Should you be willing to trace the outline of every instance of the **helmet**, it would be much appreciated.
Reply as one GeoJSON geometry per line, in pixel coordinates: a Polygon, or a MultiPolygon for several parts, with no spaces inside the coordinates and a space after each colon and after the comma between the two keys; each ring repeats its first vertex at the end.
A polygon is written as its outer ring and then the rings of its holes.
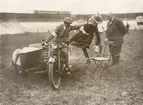
{"type": "Polygon", "coordinates": [[[89,18],[88,22],[91,22],[89,23],[94,24],[94,22],[98,24],[102,23],[102,19],[101,15],[94,15],[96,16],[91,16],[93,17],[89,18]]]}
{"type": "Polygon", "coordinates": [[[73,20],[72,22],[72,18],[68,17],[65,17],[63,21],[67,23],[72,24],[73,20]]]}

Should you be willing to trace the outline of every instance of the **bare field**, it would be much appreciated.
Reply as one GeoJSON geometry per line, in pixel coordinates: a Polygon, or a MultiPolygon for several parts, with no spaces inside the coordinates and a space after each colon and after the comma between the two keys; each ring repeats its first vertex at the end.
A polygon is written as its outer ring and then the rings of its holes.
{"type": "Polygon", "coordinates": [[[95,71],[95,74],[92,73],[94,68],[93,61],[90,66],[86,68],[83,54],[82,50],[74,47],[72,53],[72,57],[70,62],[72,65],[72,70],[73,74],[70,76],[64,76],[61,87],[55,91],[51,89],[48,82],[48,78],[47,74],[37,74],[29,73],[25,76],[20,76],[15,73],[11,66],[11,56],[13,51],[17,48],[21,47],[26,46],[31,43],[40,42],[47,33],[40,35],[29,35],[21,37],[15,36],[7,39],[9,43],[3,44],[3,54],[4,58],[5,68],[0,70],[0,105],[143,105],[143,47],[143,31],[132,30],[129,35],[125,35],[125,41],[121,55],[121,61],[119,65],[115,67],[109,68],[103,72],[99,69],[95,71]],[[19,39],[14,39],[17,37],[19,39]]]}

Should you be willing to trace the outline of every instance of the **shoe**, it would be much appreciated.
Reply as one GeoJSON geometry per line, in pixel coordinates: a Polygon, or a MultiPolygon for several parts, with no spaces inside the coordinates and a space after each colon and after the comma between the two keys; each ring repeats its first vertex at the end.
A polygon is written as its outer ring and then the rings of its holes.
{"type": "Polygon", "coordinates": [[[91,62],[89,58],[86,58],[86,65],[90,65],[91,62]]]}
{"type": "Polygon", "coordinates": [[[119,64],[117,64],[109,64],[109,66],[115,66],[119,64]]]}
{"type": "Polygon", "coordinates": [[[108,67],[108,68],[112,69],[116,69],[114,68],[118,67],[118,64],[110,64],[108,67]]]}

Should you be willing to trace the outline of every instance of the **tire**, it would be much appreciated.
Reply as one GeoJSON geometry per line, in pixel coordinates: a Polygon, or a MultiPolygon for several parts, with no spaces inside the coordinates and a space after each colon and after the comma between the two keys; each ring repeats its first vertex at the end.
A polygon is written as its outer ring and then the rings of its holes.
{"type": "Polygon", "coordinates": [[[12,60],[12,66],[15,72],[18,73],[18,67],[12,60]]]}
{"type": "Polygon", "coordinates": [[[17,65],[12,61],[12,65],[15,73],[17,74],[24,75],[24,73],[21,67],[17,65]]]}
{"type": "Polygon", "coordinates": [[[18,74],[23,74],[23,72],[21,71],[23,71],[20,65],[17,65],[17,61],[19,57],[19,53],[21,50],[22,49],[17,49],[13,52],[12,57],[12,64],[14,71],[18,74]]]}
{"type": "Polygon", "coordinates": [[[49,78],[49,82],[52,88],[54,89],[58,89],[60,86],[62,78],[59,72],[57,72],[57,68],[58,64],[57,66],[56,61],[55,63],[51,62],[50,62],[48,66],[49,67],[48,74],[49,78]]]}
{"type": "Polygon", "coordinates": [[[49,78],[49,82],[53,89],[58,89],[60,86],[62,79],[62,77],[65,71],[65,57],[62,51],[58,51],[57,58],[55,62],[53,62],[49,63],[48,68],[49,66],[48,72],[49,78]],[[57,77],[54,77],[55,76],[57,77]]]}

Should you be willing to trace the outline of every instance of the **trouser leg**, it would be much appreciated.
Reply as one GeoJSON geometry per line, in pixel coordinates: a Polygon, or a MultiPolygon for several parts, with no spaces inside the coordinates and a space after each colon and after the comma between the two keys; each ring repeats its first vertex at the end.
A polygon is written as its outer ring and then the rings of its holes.
{"type": "Polygon", "coordinates": [[[120,56],[121,49],[122,45],[114,46],[110,45],[109,48],[110,48],[110,52],[112,57],[112,61],[113,65],[119,64],[120,56]]]}
{"type": "Polygon", "coordinates": [[[89,58],[89,56],[86,48],[82,48],[85,58],[89,58]]]}
{"type": "Polygon", "coordinates": [[[88,56],[87,48],[82,48],[84,55],[86,59],[86,64],[90,65],[88,64],[90,64],[89,54],[88,56]]]}
{"type": "Polygon", "coordinates": [[[103,51],[103,45],[101,45],[103,44],[99,45],[99,51],[100,55],[99,53],[100,56],[103,54],[103,56],[105,55],[101,52],[103,51]]]}
{"type": "Polygon", "coordinates": [[[68,46],[67,46],[62,49],[64,53],[65,59],[65,68],[66,74],[69,74],[67,75],[71,74],[69,64],[69,58],[68,54],[69,50],[68,46]]]}
{"type": "Polygon", "coordinates": [[[114,65],[119,64],[119,61],[120,55],[117,55],[113,57],[113,63],[114,65]]]}
{"type": "Polygon", "coordinates": [[[65,58],[65,64],[67,68],[69,66],[69,62],[68,51],[70,49],[66,48],[61,49],[63,50],[65,58]]]}
{"type": "Polygon", "coordinates": [[[129,36],[129,30],[128,27],[126,32],[129,36]]]}
{"type": "Polygon", "coordinates": [[[69,65],[69,60],[68,55],[65,55],[66,59],[65,58],[66,62],[66,67],[70,66],[69,65]]]}

